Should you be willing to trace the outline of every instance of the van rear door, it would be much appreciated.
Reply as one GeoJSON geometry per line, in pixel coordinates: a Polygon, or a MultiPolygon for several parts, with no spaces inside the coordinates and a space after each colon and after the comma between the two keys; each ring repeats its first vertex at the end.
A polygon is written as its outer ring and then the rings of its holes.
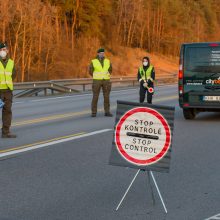
{"type": "Polygon", "coordinates": [[[220,44],[190,44],[185,46],[184,50],[183,73],[184,73],[183,80],[183,103],[187,103],[187,105],[194,107],[201,107],[205,106],[210,107],[220,107],[220,44]]]}

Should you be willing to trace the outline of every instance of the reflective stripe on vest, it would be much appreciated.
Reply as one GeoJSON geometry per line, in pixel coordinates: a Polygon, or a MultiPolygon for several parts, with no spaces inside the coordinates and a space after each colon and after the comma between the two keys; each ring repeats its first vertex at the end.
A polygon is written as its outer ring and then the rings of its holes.
{"type": "Polygon", "coordinates": [[[108,70],[109,70],[110,66],[110,60],[109,60],[105,58],[104,61],[104,63],[103,68],[99,60],[97,59],[93,59],[92,62],[94,70],[93,73],[93,79],[99,80],[106,79],[104,80],[109,80],[110,78],[110,74],[108,70]]]}
{"type": "Polygon", "coordinates": [[[151,75],[152,71],[154,67],[151,65],[150,65],[147,70],[146,73],[143,68],[144,67],[140,67],[139,70],[141,77],[141,79],[146,80],[150,79],[151,80],[152,80],[151,75]]]}
{"type": "Polygon", "coordinates": [[[14,66],[14,61],[10,59],[9,59],[5,68],[4,67],[1,61],[0,64],[0,89],[8,89],[13,90],[13,88],[12,73],[14,66]]]}

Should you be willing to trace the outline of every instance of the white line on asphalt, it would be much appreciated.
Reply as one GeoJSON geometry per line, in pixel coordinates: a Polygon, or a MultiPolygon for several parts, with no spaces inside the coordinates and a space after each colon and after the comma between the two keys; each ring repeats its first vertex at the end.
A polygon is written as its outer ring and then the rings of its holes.
{"type": "Polygon", "coordinates": [[[208,218],[203,220],[220,220],[220,213],[216,215],[208,218]]]}
{"type": "Polygon", "coordinates": [[[0,158],[7,157],[5,156],[15,155],[20,153],[37,149],[53,145],[60,143],[71,141],[73,140],[82,138],[90,136],[95,135],[106,132],[113,130],[111,129],[102,129],[104,130],[100,130],[77,136],[73,136],[73,137],[66,138],[59,140],[48,142],[43,144],[39,144],[29,147],[21,149],[16,150],[12,150],[4,153],[0,153],[0,158]]]}
{"type": "MultiPolygon", "coordinates": [[[[92,96],[92,93],[86,93],[88,94],[75,95],[77,94],[73,95],[69,95],[58,97],[45,98],[39,99],[29,100],[21,101],[17,101],[12,104],[20,104],[32,102],[39,102],[51,100],[62,99],[70,98],[74,98],[83,97],[92,96]]],[[[129,88],[131,89],[127,89],[117,90],[111,91],[111,93],[118,93],[123,94],[120,92],[134,91],[139,89],[137,88],[129,88]]],[[[173,85],[167,85],[166,84],[166,88],[169,87],[173,87],[173,85]]],[[[165,87],[165,86],[158,86],[161,87],[165,87]]]]}

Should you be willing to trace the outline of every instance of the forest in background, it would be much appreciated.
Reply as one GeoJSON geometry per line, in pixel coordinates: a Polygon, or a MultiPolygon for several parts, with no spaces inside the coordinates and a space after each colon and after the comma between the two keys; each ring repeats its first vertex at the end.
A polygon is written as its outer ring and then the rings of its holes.
{"type": "Polygon", "coordinates": [[[107,55],[115,61],[114,75],[125,75],[129,70],[129,66],[132,60],[128,60],[127,50],[134,48],[134,53],[139,48],[147,53],[155,54],[159,54],[170,58],[178,56],[180,45],[185,42],[194,42],[219,41],[220,35],[220,7],[219,0],[5,0],[0,2],[0,41],[6,41],[10,49],[10,56],[15,60],[18,73],[17,81],[21,82],[28,81],[83,77],[88,77],[87,67],[99,47],[104,47],[107,51],[107,55]]]}

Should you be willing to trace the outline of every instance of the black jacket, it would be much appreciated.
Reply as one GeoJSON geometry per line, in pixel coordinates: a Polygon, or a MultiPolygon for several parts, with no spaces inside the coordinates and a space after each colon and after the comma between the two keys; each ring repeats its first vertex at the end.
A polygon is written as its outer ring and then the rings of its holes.
{"type": "MultiPolygon", "coordinates": [[[[154,81],[155,79],[155,71],[153,67],[151,74],[151,77],[154,81]]],[[[139,68],[138,70],[137,77],[138,81],[142,78],[141,75],[139,68]]],[[[150,87],[153,87],[154,83],[150,80],[147,81],[147,82],[150,87]]],[[[144,71],[145,71],[149,68],[149,64],[148,66],[143,66],[144,71]]],[[[142,85],[143,87],[144,82],[142,79],[140,82],[141,87],[142,85]]]]}
{"type": "MultiPolygon", "coordinates": [[[[155,79],[155,71],[153,67],[151,74],[151,77],[154,81],[155,79]]],[[[140,70],[139,72],[139,68],[138,70],[137,77],[138,81],[142,78],[141,75],[140,70]]],[[[144,71],[146,72],[146,71],[149,67],[149,65],[147,66],[143,66],[144,71]]]]}
{"type": "MultiPolygon", "coordinates": [[[[146,72],[146,71],[150,66],[150,58],[148,57],[144,57],[142,61],[147,60],[148,61],[148,65],[147,66],[143,66],[144,71],[146,72]]],[[[144,80],[140,81],[141,77],[142,79],[141,74],[139,70],[140,69],[139,67],[137,77],[139,82],[143,85],[144,81],[142,81],[144,80]]],[[[151,74],[151,77],[154,81],[155,79],[155,71],[153,67],[151,74]]],[[[148,83],[150,83],[149,81],[148,83]]]]}

